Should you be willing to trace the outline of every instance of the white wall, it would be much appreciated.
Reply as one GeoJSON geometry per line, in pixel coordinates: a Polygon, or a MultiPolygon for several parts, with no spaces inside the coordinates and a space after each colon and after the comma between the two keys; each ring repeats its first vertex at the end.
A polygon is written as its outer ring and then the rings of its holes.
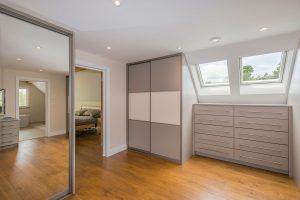
{"type": "Polygon", "coordinates": [[[288,97],[288,104],[294,106],[292,107],[293,111],[293,161],[294,179],[299,187],[300,189],[300,122],[300,71],[300,49],[298,49],[298,51],[295,63],[290,89],[288,97]]]}
{"type": "Polygon", "coordinates": [[[29,101],[29,107],[24,108],[20,108],[20,114],[29,114],[30,116],[30,123],[39,122],[45,122],[45,94],[42,92],[37,88],[33,84],[22,81],[20,81],[19,86],[20,88],[23,87],[28,89],[29,101]]]}
{"type": "Polygon", "coordinates": [[[85,65],[89,66],[88,62],[92,67],[96,65],[108,67],[110,70],[110,109],[109,107],[110,113],[109,125],[110,133],[110,145],[111,151],[117,151],[117,149],[122,149],[122,147],[126,146],[126,85],[126,64],[122,63],[99,56],[101,55],[96,55],[85,52],[76,49],[76,59],[75,64],[86,63],[85,65]]]}
{"type": "Polygon", "coordinates": [[[66,76],[62,74],[54,74],[42,72],[36,72],[21,70],[5,69],[4,67],[3,72],[3,78],[2,82],[3,86],[6,90],[6,116],[16,117],[16,77],[38,78],[50,80],[50,132],[53,132],[66,130],[66,76]]]}
{"type": "Polygon", "coordinates": [[[76,110],[80,109],[82,105],[89,106],[94,106],[101,107],[101,72],[94,71],[90,70],[83,70],[85,71],[80,71],[75,73],[75,108],[76,110]]]}
{"type": "Polygon", "coordinates": [[[230,82],[230,95],[216,95],[221,94],[219,90],[215,92],[211,88],[210,92],[215,94],[213,95],[201,95],[200,101],[206,103],[258,103],[269,104],[267,103],[285,104],[287,101],[287,93],[288,85],[286,85],[284,90],[278,89],[279,92],[274,94],[250,94],[240,95],[239,78],[239,58],[245,56],[249,56],[262,54],[281,51],[292,50],[297,49],[297,45],[300,35],[299,31],[287,34],[281,35],[266,38],[243,42],[222,46],[213,47],[213,48],[189,52],[186,53],[187,60],[190,65],[198,64],[216,61],[224,60],[228,60],[228,70],[230,82]]]}

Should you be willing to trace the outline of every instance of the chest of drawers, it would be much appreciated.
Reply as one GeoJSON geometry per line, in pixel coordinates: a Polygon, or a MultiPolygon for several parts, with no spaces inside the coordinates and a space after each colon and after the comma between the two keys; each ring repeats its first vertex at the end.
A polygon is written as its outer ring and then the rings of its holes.
{"type": "Polygon", "coordinates": [[[193,108],[194,153],[195,154],[233,162],[287,174],[292,175],[292,158],[291,154],[292,134],[290,126],[292,121],[291,114],[291,107],[287,106],[257,105],[232,105],[210,104],[196,104],[193,108]]]}
{"type": "Polygon", "coordinates": [[[19,141],[19,121],[15,119],[10,119],[8,120],[0,120],[0,148],[6,148],[15,145],[17,145],[19,141]]]}

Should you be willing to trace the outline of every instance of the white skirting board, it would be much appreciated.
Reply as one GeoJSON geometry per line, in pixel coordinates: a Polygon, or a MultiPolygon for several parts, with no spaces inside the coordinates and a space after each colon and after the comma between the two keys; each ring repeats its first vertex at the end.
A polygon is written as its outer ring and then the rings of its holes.
{"type": "Polygon", "coordinates": [[[128,145],[124,144],[122,145],[121,145],[111,148],[107,154],[107,157],[109,157],[113,155],[121,152],[127,150],[127,146],[128,145]]]}
{"type": "Polygon", "coordinates": [[[48,137],[50,137],[60,135],[66,134],[66,130],[57,130],[59,131],[55,131],[49,132],[48,137]]]}

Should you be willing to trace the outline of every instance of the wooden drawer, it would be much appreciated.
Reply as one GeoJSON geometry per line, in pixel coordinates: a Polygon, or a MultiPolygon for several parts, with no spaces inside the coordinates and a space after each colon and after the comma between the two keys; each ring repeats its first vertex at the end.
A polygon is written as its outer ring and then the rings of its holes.
{"type": "Polygon", "coordinates": [[[235,106],[234,111],[234,115],[237,116],[248,117],[252,117],[257,118],[255,117],[261,118],[280,119],[288,119],[289,114],[288,109],[288,107],[279,107],[273,106],[275,107],[269,106],[235,106]]]}
{"type": "Polygon", "coordinates": [[[233,148],[233,138],[229,138],[225,137],[216,136],[201,134],[197,134],[196,132],[195,137],[195,142],[198,143],[209,145],[217,146],[222,147],[233,148]]]}
{"type": "Polygon", "coordinates": [[[199,124],[195,124],[194,127],[194,131],[197,133],[213,135],[227,137],[233,137],[233,127],[216,126],[212,125],[199,124]]]}
{"type": "Polygon", "coordinates": [[[229,126],[233,126],[233,117],[226,116],[222,116],[204,115],[195,115],[194,120],[195,123],[198,123],[212,125],[229,126]]]}
{"type": "Polygon", "coordinates": [[[7,121],[5,122],[1,122],[1,126],[0,124],[2,130],[11,129],[15,129],[19,128],[19,121],[7,121]]]}
{"type": "Polygon", "coordinates": [[[253,141],[238,139],[236,139],[235,142],[235,149],[243,150],[263,154],[282,157],[288,158],[288,147],[287,145],[283,145],[268,143],[253,141]]]}
{"type": "Polygon", "coordinates": [[[3,129],[5,130],[1,130],[0,133],[0,138],[7,137],[17,136],[18,138],[19,133],[19,129],[3,129]]]}
{"type": "Polygon", "coordinates": [[[249,129],[239,128],[235,128],[234,132],[235,134],[235,138],[245,139],[250,140],[265,142],[272,143],[288,145],[289,140],[288,133],[284,132],[270,131],[261,130],[249,129]]]}
{"type": "Polygon", "coordinates": [[[288,120],[272,119],[253,118],[239,117],[235,117],[235,127],[249,128],[253,129],[270,130],[277,131],[288,132],[288,120]]]}
{"type": "Polygon", "coordinates": [[[200,144],[200,143],[195,145],[195,150],[196,152],[210,155],[215,156],[231,159],[233,159],[234,155],[234,151],[233,149],[221,147],[204,144],[200,144]]]}
{"type": "Polygon", "coordinates": [[[195,105],[194,108],[194,114],[214,115],[229,116],[233,116],[233,106],[229,106],[215,105],[195,105]]]}
{"type": "Polygon", "coordinates": [[[0,146],[4,146],[16,144],[18,143],[18,139],[20,139],[16,136],[12,137],[6,137],[1,139],[1,141],[0,146]]]}
{"type": "Polygon", "coordinates": [[[288,171],[288,159],[286,158],[278,157],[267,155],[255,153],[244,151],[239,150],[235,150],[234,155],[234,156],[236,160],[245,162],[257,165],[268,167],[281,170],[288,171]]]}

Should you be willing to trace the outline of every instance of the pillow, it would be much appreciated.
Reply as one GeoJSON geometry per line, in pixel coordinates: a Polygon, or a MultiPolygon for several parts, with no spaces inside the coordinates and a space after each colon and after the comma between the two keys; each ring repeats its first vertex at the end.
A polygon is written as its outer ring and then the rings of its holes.
{"type": "Polygon", "coordinates": [[[88,109],[79,109],[81,110],[77,110],[75,113],[76,116],[83,116],[84,112],[88,111],[86,110],[88,109]]]}
{"type": "Polygon", "coordinates": [[[83,114],[83,116],[92,116],[90,117],[98,118],[100,115],[100,110],[92,109],[88,109],[90,110],[86,110],[83,114]]]}

